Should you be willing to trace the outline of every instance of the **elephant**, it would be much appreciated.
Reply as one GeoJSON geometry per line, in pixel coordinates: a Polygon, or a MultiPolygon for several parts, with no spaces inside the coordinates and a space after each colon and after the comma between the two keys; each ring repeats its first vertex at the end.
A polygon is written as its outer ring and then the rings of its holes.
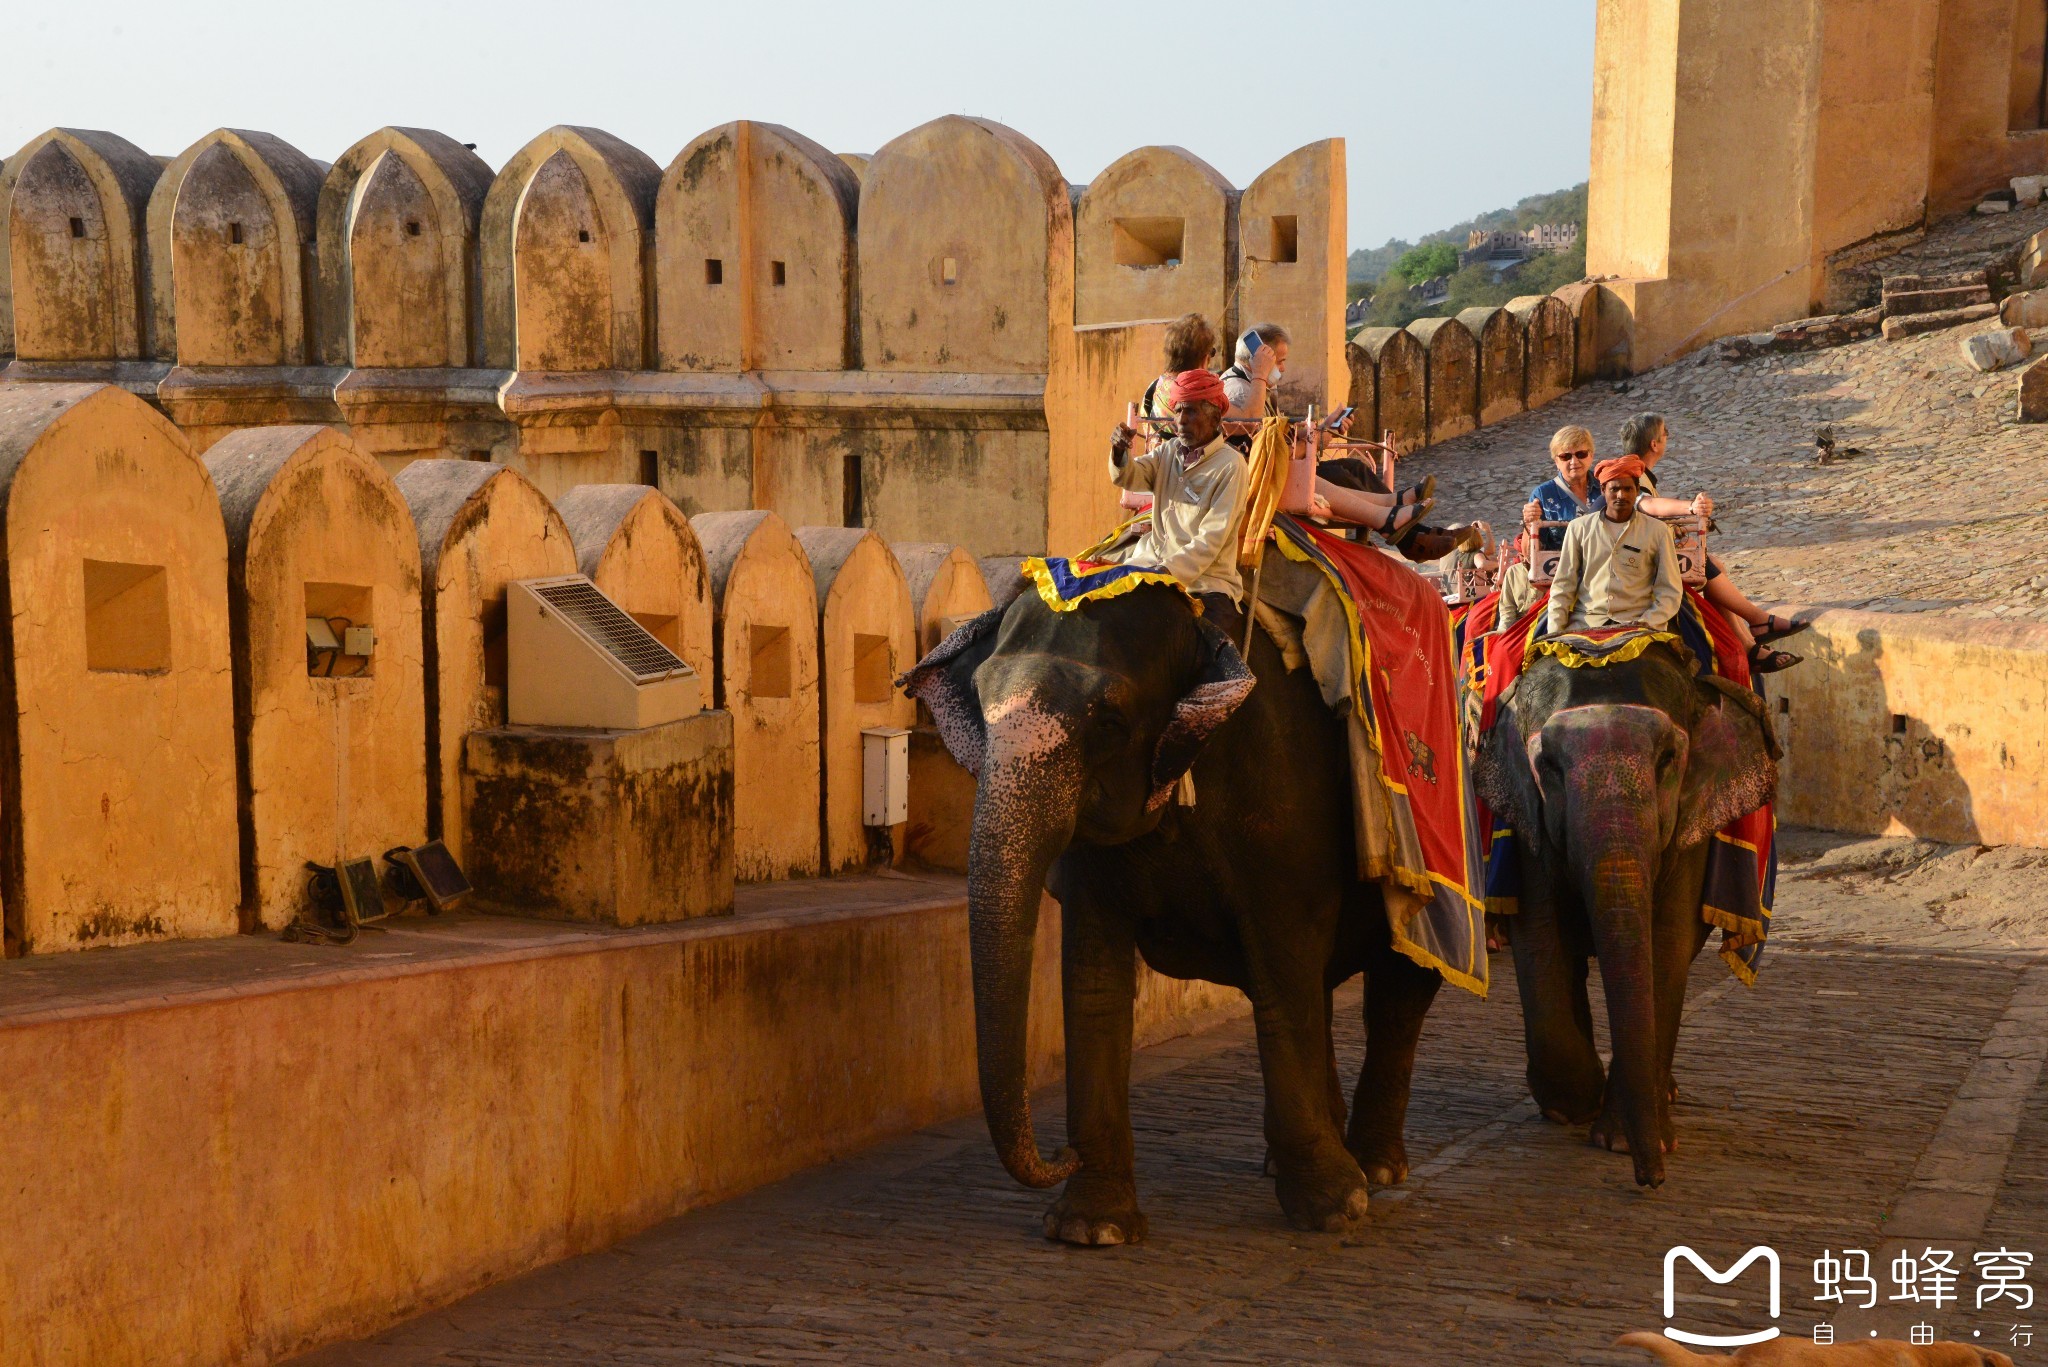
{"type": "Polygon", "coordinates": [[[1368,1181],[1398,1185],[1408,1174],[1403,1132],[1419,1029],[1442,979],[1394,949],[1378,885],[1357,878],[1344,729],[1305,668],[1290,673],[1273,642],[1257,631],[1249,668],[1235,644],[1175,586],[1150,583],[1057,612],[1030,591],[961,627],[905,676],[904,687],[928,705],[947,748],[977,779],[969,849],[968,900],[978,1069],[985,1120],[1003,1167],[1028,1188],[1065,1187],[1044,1218],[1046,1237],[1089,1246],[1136,1242],[1148,1233],[1135,1184],[1129,1090],[1138,956],[1160,974],[1236,986],[1250,998],[1264,1080],[1264,1125],[1280,1206],[1296,1227],[1336,1233],[1355,1228],[1368,1209],[1368,1181]],[[1068,1146],[1048,1161],[1039,1150],[1028,1103],[1025,1054],[1035,927],[1047,880],[1061,907],[1068,1146]],[[1348,1122],[1331,1042],[1332,990],[1363,971],[1368,1044],[1348,1122]],[[1176,800],[1192,772],[1194,804],[1176,800]]]}
{"type": "Polygon", "coordinates": [[[1479,740],[1473,775],[1482,798],[1514,827],[1522,871],[1519,911],[1506,919],[1522,1005],[1530,1093],[1545,1116],[1562,1124],[1591,1124],[1591,1143],[1631,1154],[1637,1183],[1658,1187],[1676,1138],[1670,1117],[1672,1069],[1689,967],[1711,930],[1701,913],[1707,852],[1715,831],[1773,799],[1779,753],[1760,699],[1744,687],[1695,672],[1671,646],[1657,641],[1632,660],[1574,669],[1547,655],[1534,660],[1500,701],[1494,724],[1479,740]],[[1614,1066],[1606,1077],[1595,1048],[1586,979],[1588,954],[1597,958],[1607,1005],[1614,1066]]]}

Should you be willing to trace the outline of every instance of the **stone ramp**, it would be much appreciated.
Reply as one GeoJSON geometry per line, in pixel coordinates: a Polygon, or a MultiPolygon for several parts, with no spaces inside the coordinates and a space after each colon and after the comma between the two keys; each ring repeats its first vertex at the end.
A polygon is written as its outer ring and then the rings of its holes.
{"type": "MultiPolygon", "coordinates": [[[[1626,1158],[1588,1149],[1577,1134],[1535,1119],[1523,1088],[1519,1017],[1511,970],[1502,962],[1490,1002],[1444,992],[1425,1032],[1409,1140],[1416,1171],[1406,1189],[1377,1194],[1369,1227],[1351,1242],[1290,1230],[1261,1175],[1260,1090],[1251,1028],[1245,1020],[1143,1052],[1133,1095],[1142,1191],[1154,1234],[1135,1249],[1080,1251],[1044,1242],[1037,1226],[1047,1195],[1017,1189],[998,1169],[976,1119],[958,1121],[682,1218],[604,1252],[511,1282],[373,1339],[306,1357],[304,1367],[511,1367],[529,1364],[884,1362],[916,1357],[984,1363],[1465,1362],[1548,1364],[1638,1361],[1606,1347],[1617,1333],[1660,1326],[1661,1260],[1668,1246],[1688,1243],[1720,1267],[1760,1242],[1783,1257],[1783,1331],[1804,1337],[1814,1324],[1812,1262],[1824,1250],[1860,1247],[1887,1258],[1886,1217],[1948,1152],[1935,1139],[1968,1119],[1995,1155],[1995,1203],[1982,1239],[2027,1249],[2048,1242],[2048,1188],[2037,1179],[2048,1150],[2048,1106],[2024,1070],[1999,1069],[1992,1096],[1957,1097],[1967,1077],[1984,1089],[1980,1057],[2045,1034],[2033,1014],[2043,972],[2029,955],[1964,955],[1823,944],[1773,952],[1757,990],[1742,990],[1708,955],[1697,965],[1679,1062],[1681,1147],[1660,1193],[1639,1193],[1626,1158]]],[[[2004,1346],[2010,1314],[1973,1311],[1967,1304],[1930,1317],[1942,1335],[2004,1346]]],[[[1679,1308],[1697,1327],[1755,1327],[1739,1305],[1686,1296],[1679,1308]]],[[[1352,1077],[1361,1046],[1356,988],[1340,993],[1340,1067],[1352,1077]]],[[[1836,1319],[1842,1335],[1907,1334],[1902,1306],[1871,1322],[1836,1319]]],[[[1053,1091],[1036,1098],[1042,1143],[1060,1133],[1062,1105],[1053,1091]]]]}

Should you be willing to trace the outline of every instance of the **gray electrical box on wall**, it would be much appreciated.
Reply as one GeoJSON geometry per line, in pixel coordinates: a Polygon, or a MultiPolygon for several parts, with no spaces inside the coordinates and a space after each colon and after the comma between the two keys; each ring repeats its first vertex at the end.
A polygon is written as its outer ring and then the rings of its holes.
{"type": "Polygon", "coordinates": [[[624,730],[643,729],[695,715],[703,705],[700,681],[694,670],[581,575],[516,581],[507,589],[507,717],[512,725],[561,726],[624,730]]]}
{"type": "Polygon", "coordinates": [[[863,825],[870,827],[890,827],[907,821],[908,755],[909,730],[900,728],[877,727],[862,730],[862,771],[863,825]]]}

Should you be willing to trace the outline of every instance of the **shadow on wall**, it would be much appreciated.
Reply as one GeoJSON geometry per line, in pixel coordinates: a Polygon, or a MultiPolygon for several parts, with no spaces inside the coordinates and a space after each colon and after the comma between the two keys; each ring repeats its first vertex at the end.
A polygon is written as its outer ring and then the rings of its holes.
{"type": "Polygon", "coordinates": [[[1781,690],[1766,700],[1787,755],[1780,805],[1780,820],[1870,834],[1907,834],[1936,841],[1983,843],[1971,791],[1949,739],[1968,740],[1972,727],[1960,720],[1941,725],[1906,708],[1886,683],[1887,648],[1877,628],[1864,627],[1847,636],[1816,631],[1807,664],[1783,678],[1781,690]]]}

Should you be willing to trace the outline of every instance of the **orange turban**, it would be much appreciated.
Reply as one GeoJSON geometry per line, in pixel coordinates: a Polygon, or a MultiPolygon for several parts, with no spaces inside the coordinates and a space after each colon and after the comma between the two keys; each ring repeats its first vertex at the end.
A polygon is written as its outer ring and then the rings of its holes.
{"type": "Polygon", "coordinates": [[[1626,477],[1633,479],[1639,486],[1646,472],[1646,466],[1641,458],[1633,454],[1603,460],[1595,466],[1594,475],[1596,485],[1604,485],[1609,479],[1626,477]]]}
{"type": "Polygon", "coordinates": [[[1206,402],[1215,405],[1220,413],[1228,411],[1229,402],[1222,379],[1216,374],[1204,369],[1182,371],[1174,376],[1169,391],[1169,407],[1175,409],[1184,403],[1192,401],[1206,402]]]}

